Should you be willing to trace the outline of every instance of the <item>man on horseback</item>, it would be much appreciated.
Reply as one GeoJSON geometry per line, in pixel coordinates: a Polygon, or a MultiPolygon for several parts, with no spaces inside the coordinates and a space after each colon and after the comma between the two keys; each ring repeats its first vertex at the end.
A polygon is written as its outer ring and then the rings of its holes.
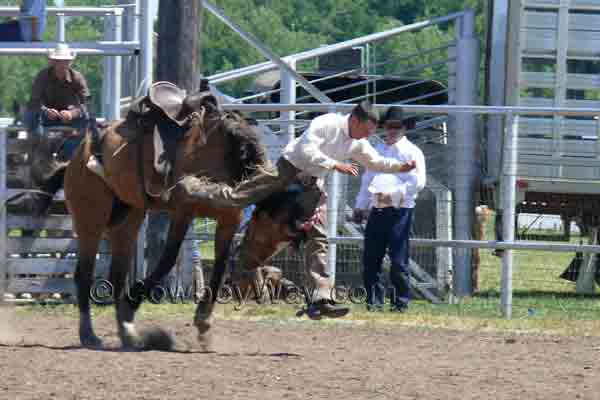
{"type": "MultiPolygon", "coordinates": [[[[330,113],[315,118],[305,132],[286,146],[273,171],[262,171],[238,185],[235,189],[227,185],[205,185],[199,190],[193,190],[194,185],[184,179],[179,186],[189,201],[206,201],[216,207],[237,207],[242,208],[261,201],[274,192],[283,191],[292,183],[299,179],[306,183],[305,190],[317,192],[317,199],[321,196],[320,207],[306,228],[306,251],[305,266],[309,282],[314,284],[314,289],[307,312],[310,318],[333,317],[341,317],[348,313],[348,308],[332,301],[333,284],[327,271],[327,248],[328,248],[323,188],[325,176],[332,170],[354,176],[358,175],[357,165],[343,162],[349,158],[375,171],[394,173],[411,171],[415,166],[414,162],[405,163],[380,156],[366,139],[370,135],[375,131],[379,117],[377,112],[368,102],[364,101],[356,106],[349,115],[330,113]]],[[[312,204],[312,211],[318,204],[312,204]]]]}
{"type": "Polygon", "coordinates": [[[86,102],[91,95],[85,78],[80,72],[70,67],[76,55],[70,50],[67,44],[59,43],[56,48],[49,53],[49,66],[38,73],[33,83],[31,97],[27,107],[24,121],[33,142],[33,160],[31,170],[32,185],[37,191],[27,192],[23,195],[13,198],[7,202],[8,210],[14,213],[38,216],[44,215],[52,202],[53,195],[62,187],[62,176],[56,176],[57,168],[61,161],[69,160],[75,149],[83,137],[83,131],[88,121],[86,102]],[[63,133],[62,142],[58,151],[52,149],[51,141],[43,128],[54,126],[69,126],[75,129],[63,133]],[[59,160],[54,160],[53,153],[59,153],[59,160]]]}

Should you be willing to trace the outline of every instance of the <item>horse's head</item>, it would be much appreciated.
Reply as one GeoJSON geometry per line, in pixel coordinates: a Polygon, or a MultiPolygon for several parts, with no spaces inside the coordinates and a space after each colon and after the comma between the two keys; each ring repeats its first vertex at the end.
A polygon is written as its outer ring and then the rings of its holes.
{"type": "Polygon", "coordinates": [[[239,182],[255,172],[257,167],[265,165],[268,161],[265,148],[260,142],[261,130],[255,120],[246,118],[239,112],[225,112],[221,109],[215,96],[208,92],[200,92],[187,96],[184,100],[181,115],[187,116],[195,112],[202,119],[196,129],[191,129],[192,141],[200,145],[205,144],[211,134],[218,134],[228,139],[227,152],[225,159],[228,164],[234,180],[239,182]]]}
{"type": "Polygon", "coordinates": [[[319,193],[304,190],[300,185],[293,184],[284,192],[277,192],[257,204],[247,227],[240,250],[240,261],[245,269],[252,269],[262,265],[287,245],[292,242],[298,247],[305,238],[305,232],[300,228],[300,224],[310,218],[313,214],[319,201],[319,193]]]}

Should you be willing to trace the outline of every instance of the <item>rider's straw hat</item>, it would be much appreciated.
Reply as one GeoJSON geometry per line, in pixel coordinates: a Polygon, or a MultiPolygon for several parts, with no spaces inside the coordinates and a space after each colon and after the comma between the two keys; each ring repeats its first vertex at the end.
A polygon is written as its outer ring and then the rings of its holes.
{"type": "Polygon", "coordinates": [[[69,46],[65,43],[58,43],[55,49],[50,50],[49,53],[48,58],[52,60],[75,60],[75,54],[70,50],[69,46]]]}

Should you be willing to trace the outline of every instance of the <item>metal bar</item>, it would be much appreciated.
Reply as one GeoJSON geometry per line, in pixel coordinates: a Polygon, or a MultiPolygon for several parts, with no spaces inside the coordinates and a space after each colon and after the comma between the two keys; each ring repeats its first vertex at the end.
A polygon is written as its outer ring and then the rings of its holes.
{"type": "MultiPolygon", "coordinates": [[[[502,249],[543,251],[556,252],[578,252],[600,254],[600,245],[588,245],[564,244],[537,242],[521,241],[501,241],[453,240],[430,239],[420,238],[410,238],[410,246],[429,248],[434,247],[442,248],[447,247],[470,249],[502,249]]],[[[348,237],[343,237],[339,236],[329,238],[329,243],[342,244],[362,244],[364,238],[348,237]]]]}
{"type": "MultiPolygon", "coordinates": [[[[122,76],[121,72],[122,64],[122,56],[111,56],[111,80],[110,84],[111,88],[110,92],[112,96],[110,103],[110,119],[113,120],[119,119],[121,114],[120,103],[119,99],[121,98],[122,86],[122,76]]],[[[122,14],[117,14],[111,17],[111,32],[113,40],[120,40],[122,36],[122,14]]]]}
{"type": "Polygon", "coordinates": [[[153,80],[153,32],[154,34],[153,25],[153,21],[150,4],[150,0],[140,0],[140,4],[142,11],[142,17],[140,29],[141,71],[141,91],[145,94],[148,90],[153,80]]]}
{"type": "MultiPolygon", "coordinates": [[[[559,2],[554,4],[543,2],[528,1],[524,4],[526,8],[533,8],[543,10],[557,10],[560,6],[559,2]]],[[[600,11],[600,4],[593,4],[590,2],[585,2],[579,5],[578,6],[576,2],[572,2],[570,6],[570,10],[595,11],[600,11]]]]}
{"type": "MultiPolygon", "coordinates": [[[[330,174],[327,203],[327,233],[328,237],[333,237],[337,236],[338,216],[339,197],[340,185],[340,175],[338,171],[334,171],[330,174]]],[[[335,287],[336,266],[337,256],[337,245],[334,243],[330,243],[328,247],[327,259],[328,263],[328,272],[331,281],[332,287],[335,287]]]]}
{"type": "MultiPolygon", "coordinates": [[[[491,42],[487,45],[491,47],[489,58],[489,76],[487,76],[489,89],[489,105],[501,106],[505,104],[506,68],[506,58],[507,46],[506,42],[507,32],[508,10],[508,0],[495,0],[493,3],[493,20],[491,26],[491,42]]],[[[488,176],[497,179],[500,173],[501,157],[497,149],[502,147],[502,138],[503,134],[502,117],[496,115],[490,117],[487,122],[487,140],[486,149],[488,176]]]]}
{"type": "MultiPolygon", "coordinates": [[[[282,93],[281,91],[280,101],[290,104],[296,103],[296,82],[293,76],[284,70],[280,70],[281,84],[282,93]]],[[[285,143],[286,145],[292,141],[295,137],[295,125],[287,123],[282,123],[280,126],[280,130],[285,133],[285,143]]],[[[283,120],[290,121],[295,119],[296,111],[288,111],[280,113],[280,119],[283,120]]],[[[295,61],[291,60],[289,66],[291,69],[295,70],[296,66],[295,61]]]]}
{"type": "MultiPolygon", "coordinates": [[[[154,38],[153,19],[152,10],[150,6],[150,0],[139,0],[139,5],[141,13],[141,18],[139,30],[141,58],[140,65],[140,77],[141,81],[138,90],[142,93],[134,93],[133,96],[137,96],[141,94],[146,94],[153,81],[153,72],[154,38]]],[[[137,279],[145,279],[147,271],[146,268],[145,255],[146,233],[148,222],[148,216],[146,216],[138,232],[136,247],[136,254],[133,268],[137,279]]]]}
{"type": "Polygon", "coordinates": [[[61,13],[60,13],[56,15],[56,38],[57,42],[66,42],[66,28],[65,15],[61,13]]]}
{"type": "MultiPolygon", "coordinates": [[[[432,92],[425,95],[420,96],[408,99],[395,103],[397,105],[408,104],[406,103],[417,101],[428,98],[432,97],[449,92],[448,90],[439,90],[441,91],[432,92]]],[[[348,99],[342,101],[341,103],[348,103],[353,101],[358,100],[372,96],[381,95],[381,92],[375,92],[373,93],[348,99]]]]}
{"type": "MultiPolygon", "coordinates": [[[[314,85],[310,84],[303,76],[298,73],[285,62],[269,49],[252,34],[244,30],[232,20],[219,8],[206,0],[200,0],[204,6],[208,10],[219,19],[233,30],[245,40],[256,48],[261,53],[284,71],[291,75],[296,81],[318,100],[322,103],[333,102],[330,98],[317,89],[314,85]]],[[[286,60],[290,63],[294,58],[286,60]]]]}
{"type": "MultiPolygon", "coordinates": [[[[442,46],[424,51],[420,53],[416,53],[405,56],[392,58],[391,60],[379,63],[373,66],[380,66],[406,59],[406,60],[422,55],[449,48],[451,46],[442,46]]],[[[312,80],[308,81],[312,84],[332,79],[349,75],[355,73],[360,73],[363,68],[355,68],[312,80]]],[[[238,99],[235,101],[241,103],[244,101],[262,97],[266,95],[280,92],[282,89],[274,89],[238,99]]],[[[394,75],[402,73],[412,72],[429,67],[427,66],[419,66],[414,69],[400,72],[394,75]]],[[[361,81],[360,84],[368,83],[368,81],[361,81]]],[[[300,99],[310,98],[310,96],[305,96],[300,99]]],[[[370,77],[367,73],[362,75],[366,77],[370,77]]],[[[329,91],[324,91],[324,93],[329,93],[332,89],[329,91]]],[[[381,94],[385,92],[379,92],[375,94],[381,94]]],[[[426,80],[430,82],[430,79],[426,80]]],[[[434,66],[433,64],[429,66],[434,66]]]]}
{"type": "MultiPolygon", "coordinates": [[[[108,14],[123,14],[123,7],[47,7],[46,11],[48,15],[64,14],[66,16],[93,17],[92,16],[102,17],[108,14]]],[[[19,15],[19,7],[0,7],[0,17],[15,17],[19,15]]]]}
{"type": "MultiPolygon", "coordinates": [[[[136,42],[123,42],[119,41],[115,42],[100,41],[98,42],[75,42],[69,43],[69,47],[78,55],[137,55],[140,50],[140,43],[136,42]]],[[[0,55],[47,55],[49,50],[56,47],[57,42],[34,42],[30,43],[22,42],[3,42],[0,48],[0,55]]]]}
{"type": "MultiPolygon", "coordinates": [[[[504,158],[502,186],[503,228],[503,240],[513,242],[515,238],[516,200],[517,149],[518,127],[518,116],[509,115],[507,118],[507,125],[508,129],[504,146],[504,158]]],[[[501,303],[503,315],[510,320],[512,313],[512,290],[513,258],[514,256],[512,248],[504,251],[502,262],[501,291],[501,303]]]]}
{"type": "MultiPolygon", "coordinates": [[[[360,72],[362,68],[356,68],[358,69],[353,69],[335,74],[315,79],[308,81],[312,84],[330,79],[347,75],[351,74],[355,72],[360,72]]],[[[281,92],[282,88],[265,91],[254,95],[236,99],[236,102],[243,103],[241,102],[245,101],[265,96],[265,95],[270,94],[281,92]]]]}
{"type": "MultiPolygon", "coordinates": [[[[302,61],[313,58],[373,42],[383,40],[403,33],[422,29],[428,26],[435,25],[461,18],[464,12],[457,12],[446,16],[411,24],[381,32],[346,41],[331,45],[324,46],[314,49],[284,57],[283,60],[286,61],[291,58],[302,61]]],[[[274,62],[265,62],[262,63],[222,73],[212,75],[207,77],[211,83],[215,84],[237,79],[242,77],[272,70],[278,67],[274,62]]]]}
{"type": "MultiPolygon", "coordinates": [[[[111,65],[113,60],[109,57],[102,57],[102,66],[103,72],[102,76],[106,78],[102,80],[102,89],[101,87],[102,98],[101,111],[103,116],[108,120],[113,119],[111,115],[111,106],[112,96],[110,84],[112,78],[111,74],[112,72],[111,65]]],[[[103,39],[107,41],[115,40],[111,33],[111,22],[109,18],[103,18],[103,39]]]]}
{"type": "MultiPolygon", "coordinates": [[[[555,114],[567,116],[586,116],[593,117],[598,115],[598,110],[594,108],[538,107],[512,106],[496,106],[444,105],[412,105],[408,104],[402,106],[404,110],[417,114],[437,114],[460,113],[491,114],[507,114],[541,116],[551,116],[555,114]]],[[[245,104],[226,103],[222,106],[226,110],[236,110],[246,112],[287,111],[294,110],[298,111],[327,112],[333,109],[341,112],[345,111],[349,112],[356,105],[350,104],[331,103],[317,104],[300,103],[296,104],[280,104],[276,103],[264,104],[245,104]]],[[[374,104],[374,107],[380,110],[386,109],[395,104],[385,104],[374,104]]]]}
{"type": "MultiPolygon", "coordinates": [[[[406,74],[412,72],[419,71],[428,68],[446,64],[447,60],[436,62],[427,65],[417,66],[413,68],[404,71],[400,71],[392,75],[375,76],[374,78],[370,78],[356,82],[355,82],[340,86],[324,91],[324,93],[332,93],[350,88],[364,85],[368,85],[370,83],[374,83],[381,80],[388,79],[391,77],[394,77],[400,74],[406,74]]],[[[298,99],[299,101],[302,100],[310,99],[310,96],[303,96],[298,99]]]]}

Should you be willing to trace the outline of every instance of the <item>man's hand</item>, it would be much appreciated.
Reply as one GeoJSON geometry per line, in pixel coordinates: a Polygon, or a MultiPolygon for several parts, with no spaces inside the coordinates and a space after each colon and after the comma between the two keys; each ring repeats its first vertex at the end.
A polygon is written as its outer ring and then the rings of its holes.
{"type": "Polygon", "coordinates": [[[403,164],[400,164],[396,172],[408,172],[416,168],[416,161],[414,160],[412,160],[408,162],[403,164]]]}
{"type": "Polygon", "coordinates": [[[48,108],[47,110],[46,108],[46,114],[48,119],[53,120],[61,119],[62,118],[60,112],[57,110],[52,108],[48,108]]]}
{"type": "Polygon", "coordinates": [[[69,122],[73,119],[73,112],[69,110],[62,110],[64,111],[60,111],[60,119],[64,122],[68,123],[69,122]]]}
{"type": "Polygon", "coordinates": [[[341,173],[347,174],[353,176],[358,176],[358,168],[356,165],[343,163],[338,163],[334,166],[334,170],[335,170],[341,173]]]}
{"type": "Polygon", "coordinates": [[[361,209],[354,209],[352,217],[352,221],[357,224],[360,224],[364,221],[365,217],[365,210],[361,209]]]}

